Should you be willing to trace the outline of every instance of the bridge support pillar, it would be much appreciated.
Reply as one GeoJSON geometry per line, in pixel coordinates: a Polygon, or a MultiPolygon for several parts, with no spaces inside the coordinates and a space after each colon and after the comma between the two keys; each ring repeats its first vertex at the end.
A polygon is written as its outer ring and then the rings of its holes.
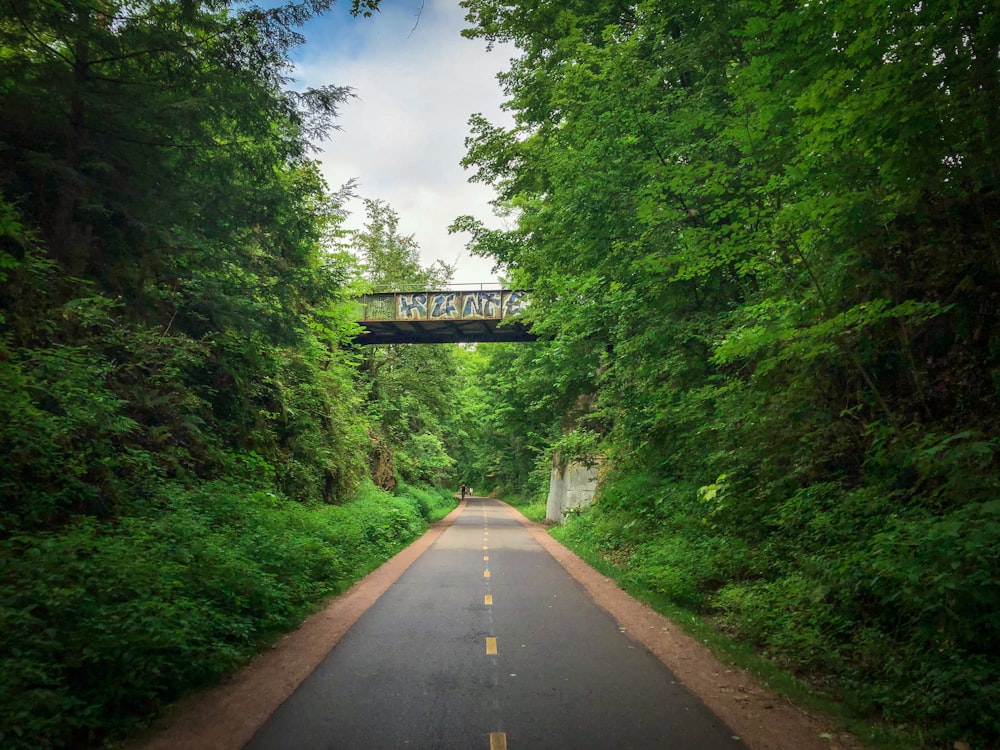
{"type": "Polygon", "coordinates": [[[546,516],[548,520],[562,524],[568,510],[592,504],[597,487],[600,470],[599,463],[589,467],[580,463],[563,463],[556,457],[553,464],[547,501],[546,516]]]}

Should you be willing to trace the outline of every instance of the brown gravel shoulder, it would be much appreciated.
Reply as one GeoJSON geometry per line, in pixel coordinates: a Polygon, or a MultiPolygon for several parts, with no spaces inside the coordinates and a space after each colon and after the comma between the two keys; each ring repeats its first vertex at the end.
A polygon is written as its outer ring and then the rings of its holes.
{"type": "MultiPolygon", "coordinates": [[[[227,682],[178,703],[158,726],[127,745],[127,750],[239,750],[315,668],[361,616],[444,531],[468,504],[464,502],[407,548],[337,598],[259,656],[227,682]]],[[[600,574],[549,535],[544,525],[530,521],[511,506],[506,506],[540,545],[550,553],[585,589],[591,598],[618,622],[628,636],[655,655],[753,750],[859,750],[861,746],[851,735],[831,729],[830,724],[801,710],[777,694],[762,687],[748,672],[721,664],[705,646],[683,632],[678,626],[621,590],[614,581],[600,574]]]]}
{"type": "Polygon", "coordinates": [[[173,708],[159,726],[128,745],[128,750],[239,750],[251,739],[257,730],[312,672],[359,618],[443,532],[465,508],[467,503],[463,502],[442,520],[437,522],[419,539],[332,601],[325,609],[308,617],[299,628],[286,635],[269,650],[257,656],[228,682],[182,701],[173,708]]]}
{"type": "Polygon", "coordinates": [[[531,521],[508,504],[508,509],[532,535],[534,539],[556,559],[570,575],[580,583],[595,603],[610,614],[628,636],[651,652],[673,672],[680,681],[718,716],[753,750],[859,750],[862,746],[852,735],[834,729],[831,723],[805,712],[780,695],[763,687],[751,674],[739,668],[724,665],[700,642],[683,632],[675,623],[634,599],[620,588],[615,581],[601,574],[549,535],[546,525],[531,521]]]}

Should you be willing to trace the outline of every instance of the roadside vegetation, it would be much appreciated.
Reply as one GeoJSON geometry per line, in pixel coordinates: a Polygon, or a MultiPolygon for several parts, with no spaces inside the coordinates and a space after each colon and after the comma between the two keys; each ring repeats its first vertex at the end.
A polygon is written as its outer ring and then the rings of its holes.
{"type": "MultiPolygon", "coordinates": [[[[295,27],[331,4],[322,1],[264,10],[218,3],[70,2],[6,4],[0,12],[0,563],[0,742],[4,748],[84,748],[116,743],[181,695],[217,682],[332,596],[384,561],[454,507],[454,462],[448,455],[455,384],[450,351],[355,350],[352,296],[373,284],[447,277],[449,268],[420,269],[414,239],[399,234],[393,209],[369,200],[367,229],[353,234],[342,229],[347,191],[330,191],[310,154],[311,142],[331,129],[347,88],[288,91],[289,51],[299,40],[295,27]],[[413,384],[406,374],[418,369],[431,376],[413,384]]],[[[354,2],[360,14],[378,3],[354,2]]]]}
{"type": "Polygon", "coordinates": [[[538,522],[543,522],[546,518],[546,500],[544,496],[532,496],[508,495],[503,497],[503,500],[513,506],[526,517],[530,520],[538,522]]]}
{"type": "MultiPolygon", "coordinates": [[[[602,460],[599,501],[559,533],[641,588],[708,623],[862,715],[887,723],[926,747],[1000,747],[1000,423],[1000,155],[1000,24],[982,3],[843,2],[802,4],[464,0],[471,35],[520,48],[503,80],[516,125],[507,130],[474,116],[466,163],[476,180],[495,185],[508,230],[490,230],[470,216],[455,221],[475,252],[495,259],[516,288],[531,289],[535,344],[356,348],[353,297],[378,285],[450,283],[448,265],[421,266],[418,246],[389,205],[369,199],[362,231],[346,231],[344,206],[351,189],[325,186],[311,150],[351,94],[345,87],[289,91],[290,54],[303,21],[331,6],[322,0],[264,10],[230,3],[26,1],[0,9],[0,661],[0,745],[13,748],[97,747],[115,743],[177,697],[217,680],[453,508],[459,483],[509,499],[538,517],[553,460],[602,460]]],[[[376,0],[354,0],[359,15],[378,9],[376,0]]]]}
{"type": "Polygon", "coordinates": [[[542,496],[553,454],[605,460],[598,503],[563,532],[663,598],[695,613],[856,711],[901,728],[924,747],[1000,747],[1000,500],[1000,314],[998,110],[1000,26],[980,1],[939,6],[913,2],[775,4],[750,0],[710,4],[466,0],[470,36],[516,44],[521,52],[502,77],[516,124],[508,129],[474,116],[466,163],[477,179],[496,187],[509,230],[489,230],[470,216],[455,223],[472,234],[470,248],[501,263],[516,288],[534,289],[529,316],[542,341],[523,347],[483,347],[478,469],[504,492],[542,496]]]}
{"type": "Polygon", "coordinates": [[[287,630],[292,629],[325,598],[340,592],[425,530],[422,500],[431,493],[396,496],[365,482],[352,501],[340,505],[304,504],[252,486],[215,481],[193,490],[165,493],[144,511],[107,522],[84,516],[56,530],[16,535],[3,543],[3,594],[0,613],[7,652],[0,682],[4,721],[3,747],[88,747],[124,736],[166,704],[192,690],[213,685],[287,630]]]}
{"type": "Polygon", "coordinates": [[[513,507],[530,520],[538,522],[544,522],[546,518],[547,505],[545,494],[520,494],[504,493],[500,498],[504,502],[513,507]]]}

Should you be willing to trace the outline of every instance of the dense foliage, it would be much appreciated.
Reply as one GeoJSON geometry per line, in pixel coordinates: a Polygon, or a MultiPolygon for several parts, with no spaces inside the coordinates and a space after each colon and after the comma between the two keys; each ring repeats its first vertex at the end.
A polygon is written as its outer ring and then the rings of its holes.
{"type": "Polygon", "coordinates": [[[329,195],[306,151],[309,126],[325,127],[346,90],[333,89],[296,95],[281,90],[289,40],[282,12],[230,14],[221,6],[166,3],[137,5],[21,3],[7,9],[0,30],[7,79],[0,93],[3,197],[2,370],[4,393],[0,459],[6,528],[52,528],[80,513],[108,518],[145,504],[158,482],[214,478],[243,467],[267,466],[277,487],[294,497],[346,498],[362,478],[363,430],[355,418],[351,373],[337,347],[349,334],[348,311],[340,301],[347,271],[344,260],[322,251],[325,235],[338,224],[338,200],[329,195]]]}
{"type": "MultiPolygon", "coordinates": [[[[303,92],[288,91],[289,49],[302,40],[295,28],[332,3],[316,0],[263,10],[224,1],[172,2],[14,0],[0,5],[0,590],[0,746],[30,748],[99,746],[124,734],[184,692],[214,682],[318,604],[392,553],[455,503],[450,493],[419,486],[450,479],[451,459],[428,449],[430,416],[443,421],[441,386],[410,394],[400,417],[389,415],[402,382],[359,369],[351,304],[361,240],[342,230],[344,194],[330,193],[310,155],[310,140],[329,132],[349,89],[334,86],[303,92]],[[387,457],[391,474],[396,451],[395,497],[369,481],[374,456],[387,457]],[[399,423],[415,429],[409,444],[396,440],[399,423]]],[[[353,12],[367,16],[378,2],[353,0],[353,12]]]]}
{"type": "Polygon", "coordinates": [[[322,597],[338,592],[391,555],[425,529],[425,518],[441,506],[441,498],[420,491],[396,498],[367,483],[352,503],[342,505],[302,504],[248,485],[214,482],[185,493],[162,494],[160,506],[139,516],[125,516],[112,526],[85,516],[57,532],[17,535],[4,542],[0,607],[5,655],[0,681],[0,727],[4,748],[90,747],[126,734],[168,702],[193,689],[215,684],[281,633],[297,625],[322,597]]]}
{"type": "Polygon", "coordinates": [[[534,330],[552,338],[529,354],[488,351],[485,372],[504,373],[485,439],[497,460],[482,469],[504,482],[524,480],[524,467],[571,430],[608,457],[608,472],[597,508],[580,521],[608,556],[678,602],[705,612],[779,661],[891,721],[921,728],[930,744],[964,740],[982,748],[999,744],[1000,662],[1000,504],[998,490],[1000,334],[1000,156],[1000,24],[984,3],[842,2],[780,3],[740,0],[718,3],[513,0],[465,0],[471,36],[516,43],[523,52],[502,77],[516,124],[507,130],[475,117],[466,164],[500,191],[499,208],[517,219],[513,231],[493,231],[466,217],[455,225],[472,232],[472,246],[509,269],[517,287],[533,289],[534,330]]]}
{"type": "MultiPolygon", "coordinates": [[[[452,455],[457,442],[456,403],[461,386],[454,346],[383,345],[367,347],[360,360],[360,383],[363,389],[365,413],[378,435],[370,472],[376,482],[390,490],[398,477],[407,482],[438,484],[453,474],[456,465],[452,455]]],[[[418,244],[413,236],[399,234],[399,217],[382,201],[366,200],[367,221],[363,229],[352,234],[352,246],[360,258],[363,278],[374,291],[447,288],[452,276],[452,268],[439,261],[426,268],[421,265],[418,244]]]]}
{"type": "MultiPolygon", "coordinates": [[[[997,495],[1000,334],[998,143],[1000,136],[1000,25],[981,3],[728,1],[708,6],[608,0],[465,0],[473,37],[516,42],[522,52],[503,79],[517,125],[507,131],[475,117],[466,165],[496,188],[515,229],[493,232],[469,217],[455,223],[533,295],[534,345],[352,349],[352,292],[384,284],[447,284],[449,267],[421,268],[416,245],[389,206],[369,200],[364,230],[343,230],[344,194],[330,193],[309,153],[311,139],[329,132],[348,88],[288,91],[286,76],[299,25],[331,3],[315,0],[265,10],[226,2],[12,0],[0,6],[0,671],[0,743],[14,747],[93,747],[120,736],[183,692],[211,682],[443,513],[451,498],[423,486],[460,479],[481,490],[540,491],[553,458],[603,454],[607,469],[599,504],[569,530],[640,579],[858,706],[922,731],[928,743],[999,744],[1000,506],[997,495]]],[[[356,15],[377,9],[376,0],[353,0],[356,15]]]]}

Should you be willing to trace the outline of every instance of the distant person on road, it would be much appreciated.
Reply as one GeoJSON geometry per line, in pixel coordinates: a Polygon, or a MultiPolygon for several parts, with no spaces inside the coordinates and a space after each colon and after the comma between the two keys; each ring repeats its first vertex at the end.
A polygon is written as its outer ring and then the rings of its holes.
{"type": "Polygon", "coordinates": [[[461,496],[461,500],[464,501],[466,497],[468,490],[467,486],[463,483],[460,488],[461,496]]]}

